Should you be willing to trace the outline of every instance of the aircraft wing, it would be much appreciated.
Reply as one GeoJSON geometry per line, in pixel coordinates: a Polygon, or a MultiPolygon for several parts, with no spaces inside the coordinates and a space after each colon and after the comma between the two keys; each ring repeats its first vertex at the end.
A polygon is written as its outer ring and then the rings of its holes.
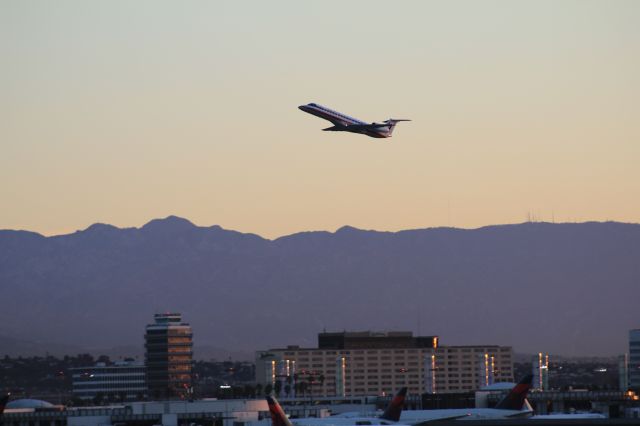
{"type": "Polygon", "coordinates": [[[514,413],[505,415],[504,418],[508,418],[512,419],[517,418],[527,418],[533,415],[533,410],[523,410],[514,413]]]}
{"type": "Polygon", "coordinates": [[[390,119],[382,123],[376,123],[376,122],[369,124],[349,124],[345,125],[350,129],[359,130],[374,130],[380,128],[394,126],[397,122],[406,121],[412,121],[408,119],[390,119]]]}
{"type": "Polygon", "coordinates": [[[374,123],[370,124],[352,124],[346,125],[347,128],[356,130],[360,130],[375,129],[383,127],[387,127],[390,125],[387,123],[383,123],[381,124],[377,123],[374,123]]]}
{"type": "Polygon", "coordinates": [[[453,414],[445,415],[447,414],[439,415],[434,415],[434,417],[428,419],[424,419],[418,422],[414,423],[409,423],[413,426],[430,426],[432,423],[437,422],[449,420],[456,420],[465,418],[471,415],[468,413],[463,414],[453,414]]]}
{"type": "Polygon", "coordinates": [[[335,418],[359,418],[363,416],[361,412],[360,412],[354,411],[356,412],[346,412],[338,414],[333,415],[330,417],[335,418]]]}

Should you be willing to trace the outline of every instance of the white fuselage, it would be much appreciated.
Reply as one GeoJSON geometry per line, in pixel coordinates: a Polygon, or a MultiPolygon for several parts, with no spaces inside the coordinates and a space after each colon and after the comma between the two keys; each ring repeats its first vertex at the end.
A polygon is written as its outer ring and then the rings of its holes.
{"type": "Polygon", "coordinates": [[[462,409],[447,409],[413,410],[403,411],[398,422],[387,421],[379,418],[363,417],[354,416],[354,413],[347,413],[340,415],[323,418],[312,418],[290,419],[294,426],[354,426],[369,425],[373,426],[386,425],[391,425],[395,426],[404,425],[415,425],[425,422],[443,420],[469,420],[490,419],[523,418],[531,416],[532,410],[509,410],[489,408],[464,408],[462,409]]]}
{"type": "Polygon", "coordinates": [[[378,418],[366,417],[357,417],[349,418],[330,416],[331,417],[319,418],[307,418],[289,419],[294,426],[387,426],[391,425],[396,426],[408,426],[410,425],[405,425],[400,422],[394,422],[378,418]]]}
{"type": "Polygon", "coordinates": [[[553,414],[541,415],[536,415],[531,417],[532,420],[546,420],[575,419],[603,419],[607,418],[605,415],[597,413],[552,413],[553,414]]]}
{"type": "Polygon", "coordinates": [[[528,417],[532,414],[532,410],[509,410],[490,408],[465,408],[461,409],[443,409],[421,410],[413,410],[403,411],[400,418],[400,422],[404,423],[415,424],[425,421],[441,419],[451,419],[456,418],[462,420],[495,419],[504,418],[513,418],[528,417]]]}

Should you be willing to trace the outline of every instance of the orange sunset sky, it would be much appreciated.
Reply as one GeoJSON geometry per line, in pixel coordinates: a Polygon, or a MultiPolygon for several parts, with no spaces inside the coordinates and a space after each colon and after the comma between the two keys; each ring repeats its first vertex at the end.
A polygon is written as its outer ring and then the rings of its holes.
{"type": "Polygon", "coordinates": [[[213,225],[273,237],[304,230],[333,230],[345,224],[367,229],[390,230],[438,226],[472,227],[525,221],[528,217],[548,221],[640,221],[640,1],[334,1],[310,2],[26,1],[0,0],[0,229],[28,229],[48,235],[71,232],[99,221],[129,228],[174,213],[202,226],[213,225]],[[321,132],[331,124],[297,110],[298,105],[313,101],[369,122],[408,117],[414,121],[399,124],[392,139],[374,139],[347,133],[321,132]]]}

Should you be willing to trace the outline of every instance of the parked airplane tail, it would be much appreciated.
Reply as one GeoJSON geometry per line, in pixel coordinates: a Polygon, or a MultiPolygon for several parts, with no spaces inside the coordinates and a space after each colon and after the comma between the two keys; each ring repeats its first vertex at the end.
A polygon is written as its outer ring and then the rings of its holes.
{"type": "Polygon", "coordinates": [[[400,418],[404,404],[407,391],[407,387],[402,387],[393,398],[383,414],[379,417],[382,419],[391,421],[398,422],[400,418]]]}
{"type": "Polygon", "coordinates": [[[266,398],[272,422],[272,426],[292,426],[292,424],[286,415],[284,411],[278,402],[275,398],[276,397],[268,396],[266,398]]]}
{"type": "Polygon", "coordinates": [[[526,397],[532,385],[533,375],[527,375],[516,384],[506,396],[496,405],[495,409],[514,410],[522,410],[523,406],[524,406],[526,397]]]}

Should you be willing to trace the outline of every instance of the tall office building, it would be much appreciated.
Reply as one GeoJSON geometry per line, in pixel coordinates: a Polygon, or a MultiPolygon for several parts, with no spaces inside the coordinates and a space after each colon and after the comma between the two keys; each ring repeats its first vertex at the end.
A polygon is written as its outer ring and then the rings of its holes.
{"type": "Polygon", "coordinates": [[[533,379],[532,388],[543,391],[544,390],[549,390],[548,378],[549,366],[549,358],[548,354],[538,353],[532,360],[532,369],[533,379]]]}
{"type": "Polygon", "coordinates": [[[154,398],[189,398],[192,388],[192,330],[189,324],[182,322],[181,314],[177,313],[155,314],[155,322],[146,326],[145,341],[146,354],[145,359],[149,397],[154,398]]]}
{"type": "Polygon", "coordinates": [[[628,365],[629,383],[629,387],[638,393],[640,390],[640,329],[635,329],[629,331],[629,360],[628,365]]]}

